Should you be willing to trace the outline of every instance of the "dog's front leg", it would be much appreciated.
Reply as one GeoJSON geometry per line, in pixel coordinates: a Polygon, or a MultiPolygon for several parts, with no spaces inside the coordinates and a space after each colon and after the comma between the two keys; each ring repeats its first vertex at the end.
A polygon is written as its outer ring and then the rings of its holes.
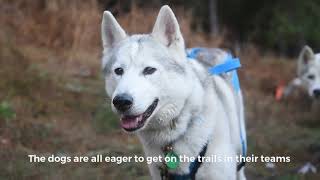
{"type": "Polygon", "coordinates": [[[217,143],[213,145],[215,146],[208,147],[208,151],[206,156],[214,155],[217,157],[216,161],[210,162],[204,162],[199,169],[196,175],[196,179],[199,180],[236,180],[237,178],[236,163],[235,159],[229,161],[225,158],[230,157],[235,157],[235,153],[231,144],[227,144],[217,143]]]}
{"type": "MultiPolygon", "coordinates": [[[[140,141],[142,142],[144,151],[145,153],[146,158],[149,157],[159,157],[162,153],[161,148],[157,146],[153,145],[148,145],[148,143],[146,143],[145,139],[140,137],[140,141]]],[[[162,166],[162,162],[152,162],[149,164],[148,162],[148,166],[150,174],[152,178],[152,180],[161,180],[161,175],[160,168],[158,168],[162,166]]]]}
{"type": "Polygon", "coordinates": [[[148,165],[149,169],[152,179],[153,180],[161,180],[161,174],[160,170],[156,164],[154,163],[148,165]]]}

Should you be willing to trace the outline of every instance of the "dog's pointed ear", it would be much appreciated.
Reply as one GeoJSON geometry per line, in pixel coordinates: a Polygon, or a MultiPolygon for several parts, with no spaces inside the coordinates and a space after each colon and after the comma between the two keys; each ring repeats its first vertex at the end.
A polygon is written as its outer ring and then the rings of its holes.
{"type": "Polygon", "coordinates": [[[168,5],[164,5],[160,10],[151,34],[153,37],[163,44],[168,47],[172,47],[175,46],[184,50],[184,42],[180,29],[178,22],[173,12],[169,6],[168,5]]]}
{"type": "Polygon", "coordinates": [[[102,40],[104,49],[107,49],[111,47],[115,44],[122,40],[127,36],[125,32],[121,27],[112,14],[108,11],[104,11],[103,16],[101,27],[102,40]]]}
{"type": "Polygon", "coordinates": [[[311,61],[314,60],[315,56],[313,51],[310,47],[306,45],[305,47],[304,45],[304,47],[300,53],[298,61],[298,75],[300,75],[304,73],[306,65],[311,61]]]}

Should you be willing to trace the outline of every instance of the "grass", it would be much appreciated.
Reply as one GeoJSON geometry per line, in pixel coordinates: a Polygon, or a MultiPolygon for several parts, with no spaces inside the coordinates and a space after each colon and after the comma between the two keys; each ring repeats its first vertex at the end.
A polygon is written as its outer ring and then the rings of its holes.
{"type": "Polygon", "coordinates": [[[7,124],[8,123],[10,122],[7,122],[11,119],[13,119],[17,116],[16,115],[13,108],[12,107],[7,101],[4,101],[0,103],[0,115],[1,119],[5,119],[7,124]]]}
{"type": "Polygon", "coordinates": [[[95,113],[94,111],[93,121],[92,123],[94,128],[95,128],[98,133],[103,133],[113,131],[119,129],[120,129],[118,118],[116,117],[115,116],[111,109],[110,105],[104,104],[99,106],[98,107],[95,113]]]}
{"type": "MultiPolygon", "coordinates": [[[[94,0],[86,1],[49,1],[42,7],[37,6],[37,0],[33,3],[21,0],[15,1],[4,1],[0,15],[0,26],[4,27],[0,33],[0,76],[3,77],[0,82],[0,161],[5,163],[0,163],[0,179],[139,179],[149,179],[147,167],[144,163],[139,164],[131,163],[119,165],[104,163],[87,163],[62,165],[49,163],[38,164],[28,163],[27,154],[63,154],[72,155],[95,154],[100,153],[106,155],[143,155],[142,148],[136,137],[132,135],[127,135],[120,130],[118,119],[110,109],[110,103],[106,98],[103,79],[100,72],[100,39],[99,30],[102,11],[94,0]],[[9,11],[20,13],[5,13],[9,11]]],[[[248,163],[247,168],[248,179],[264,179],[268,178],[279,179],[319,179],[320,174],[297,175],[292,170],[315,158],[320,146],[320,124],[317,112],[311,114],[304,96],[295,96],[288,100],[279,102],[274,99],[274,89],[279,83],[287,82],[295,76],[295,61],[289,59],[268,54],[263,55],[253,47],[249,46],[243,48],[240,55],[243,67],[240,71],[241,84],[245,98],[247,121],[249,154],[291,156],[292,162],[284,164],[278,163],[274,172],[267,169],[263,163],[248,163]]],[[[117,17],[121,24],[129,32],[147,32],[151,30],[156,16],[156,11],[149,9],[141,10],[134,6],[132,12],[117,17]],[[136,24],[145,24],[137,27],[136,24]]],[[[197,46],[220,47],[225,45],[224,38],[213,38],[203,34],[192,32],[189,27],[190,21],[189,13],[175,7],[187,46],[197,46]]]]}

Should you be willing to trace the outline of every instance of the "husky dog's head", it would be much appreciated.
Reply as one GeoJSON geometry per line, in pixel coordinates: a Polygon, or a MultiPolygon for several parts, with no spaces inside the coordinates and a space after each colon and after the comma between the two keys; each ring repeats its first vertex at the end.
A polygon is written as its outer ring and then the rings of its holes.
{"type": "Polygon", "coordinates": [[[122,128],[127,131],[131,132],[149,128],[157,128],[165,126],[170,123],[169,120],[178,116],[187,98],[190,94],[192,89],[186,74],[186,58],[184,41],[177,21],[171,9],[167,6],[163,6],[160,11],[154,26],[152,33],[148,34],[128,36],[109,11],[105,11],[103,15],[102,26],[102,38],[104,51],[103,52],[102,65],[105,75],[106,91],[112,102],[112,108],[115,113],[119,114],[122,128]]]}
{"type": "Polygon", "coordinates": [[[301,86],[307,90],[309,95],[314,98],[319,99],[320,99],[320,54],[314,54],[313,50],[308,46],[305,46],[302,50],[299,57],[298,62],[298,76],[300,80],[301,84],[301,86]]]}

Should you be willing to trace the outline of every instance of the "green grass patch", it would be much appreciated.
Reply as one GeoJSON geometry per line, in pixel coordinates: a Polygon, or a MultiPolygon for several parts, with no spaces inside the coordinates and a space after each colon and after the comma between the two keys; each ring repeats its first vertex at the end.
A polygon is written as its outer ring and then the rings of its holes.
{"type": "Polygon", "coordinates": [[[10,103],[6,101],[2,101],[0,104],[0,117],[1,119],[5,119],[6,123],[8,123],[8,121],[16,117],[16,115],[15,111],[13,107],[10,103]]]}
{"type": "Polygon", "coordinates": [[[94,113],[93,117],[93,121],[92,123],[95,130],[99,133],[107,133],[111,131],[119,130],[120,129],[119,124],[119,119],[112,111],[110,105],[107,104],[108,102],[107,103],[99,105],[97,109],[94,113]]]}

